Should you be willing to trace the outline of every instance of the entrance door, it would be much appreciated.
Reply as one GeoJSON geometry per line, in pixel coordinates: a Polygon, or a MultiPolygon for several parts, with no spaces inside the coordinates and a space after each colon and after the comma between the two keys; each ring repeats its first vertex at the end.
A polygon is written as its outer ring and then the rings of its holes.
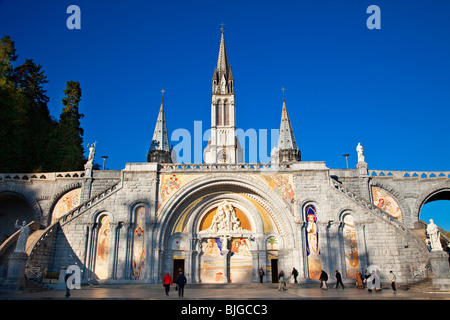
{"type": "Polygon", "coordinates": [[[173,262],[173,280],[176,281],[176,279],[181,269],[181,273],[182,271],[184,275],[185,273],[184,268],[184,264],[185,260],[183,259],[174,259],[173,262]]]}
{"type": "Polygon", "coordinates": [[[272,283],[278,283],[278,259],[271,259],[271,265],[272,279],[272,283]]]}

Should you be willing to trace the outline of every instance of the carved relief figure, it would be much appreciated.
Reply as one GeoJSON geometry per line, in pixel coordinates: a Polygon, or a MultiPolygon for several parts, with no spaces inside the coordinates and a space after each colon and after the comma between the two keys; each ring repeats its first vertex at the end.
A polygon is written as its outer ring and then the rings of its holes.
{"type": "Polygon", "coordinates": [[[235,211],[232,205],[228,201],[224,201],[219,204],[216,213],[212,220],[211,225],[207,229],[199,232],[206,233],[211,233],[234,232],[236,233],[241,232],[249,232],[249,230],[244,229],[240,226],[240,222],[236,215],[235,211]]]}

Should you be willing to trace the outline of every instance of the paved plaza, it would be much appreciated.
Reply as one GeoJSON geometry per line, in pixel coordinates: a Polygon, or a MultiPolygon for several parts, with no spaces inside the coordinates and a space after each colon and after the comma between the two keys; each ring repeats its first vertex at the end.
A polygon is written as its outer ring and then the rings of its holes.
{"type": "Polygon", "coordinates": [[[140,310],[150,316],[157,314],[168,319],[182,319],[186,317],[193,319],[266,319],[292,318],[295,314],[308,317],[343,314],[347,313],[365,315],[375,313],[381,315],[413,316],[424,310],[433,309],[433,314],[438,317],[447,317],[450,297],[450,292],[418,292],[398,289],[396,294],[389,287],[377,292],[370,292],[350,286],[344,288],[323,290],[315,286],[290,284],[287,291],[278,291],[276,284],[226,285],[222,287],[192,284],[186,286],[184,298],[179,298],[174,286],[166,297],[162,284],[147,284],[145,285],[121,285],[83,286],[78,290],[71,290],[70,298],[65,297],[65,291],[55,290],[37,292],[0,294],[0,307],[6,310],[20,310],[33,316],[35,310],[60,310],[69,312],[72,318],[83,317],[88,309],[91,318],[116,316],[124,310],[140,310]]]}
{"type": "Polygon", "coordinates": [[[125,285],[95,285],[83,286],[78,290],[71,290],[71,298],[65,298],[65,291],[57,290],[52,290],[37,292],[0,293],[0,300],[95,300],[99,299],[106,300],[450,300],[450,292],[420,292],[398,289],[396,294],[388,287],[378,292],[359,289],[354,286],[346,286],[345,290],[340,287],[336,290],[333,283],[329,283],[329,290],[323,290],[314,285],[290,284],[286,291],[278,291],[278,287],[274,284],[226,285],[222,287],[194,284],[188,284],[185,288],[184,298],[179,298],[174,286],[172,286],[168,296],[165,295],[164,288],[159,284],[125,285]]]}

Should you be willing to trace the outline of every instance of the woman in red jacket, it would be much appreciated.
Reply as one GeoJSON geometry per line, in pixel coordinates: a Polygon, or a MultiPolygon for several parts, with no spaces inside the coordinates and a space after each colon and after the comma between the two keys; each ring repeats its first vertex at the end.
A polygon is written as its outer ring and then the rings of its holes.
{"type": "Polygon", "coordinates": [[[167,296],[170,290],[170,286],[173,285],[173,282],[172,278],[168,272],[163,278],[163,285],[165,288],[165,292],[167,296]]]}

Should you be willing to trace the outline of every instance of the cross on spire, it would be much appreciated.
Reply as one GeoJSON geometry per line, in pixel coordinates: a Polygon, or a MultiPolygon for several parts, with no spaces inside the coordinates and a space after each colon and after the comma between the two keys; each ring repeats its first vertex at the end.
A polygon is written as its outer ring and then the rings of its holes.
{"type": "Polygon", "coordinates": [[[161,90],[162,96],[163,98],[165,91],[164,89],[163,89],[161,90]]]}
{"type": "Polygon", "coordinates": [[[219,25],[221,25],[221,29],[220,29],[223,34],[224,30],[224,25],[225,25],[223,22],[219,25]]]}
{"type": "Polygon", "coordinates": [[[282,90],[283,94],[283,98],[284,96],[284,95],[286,88],[285,90],[284,85],[281,90],[282,90]]]}

